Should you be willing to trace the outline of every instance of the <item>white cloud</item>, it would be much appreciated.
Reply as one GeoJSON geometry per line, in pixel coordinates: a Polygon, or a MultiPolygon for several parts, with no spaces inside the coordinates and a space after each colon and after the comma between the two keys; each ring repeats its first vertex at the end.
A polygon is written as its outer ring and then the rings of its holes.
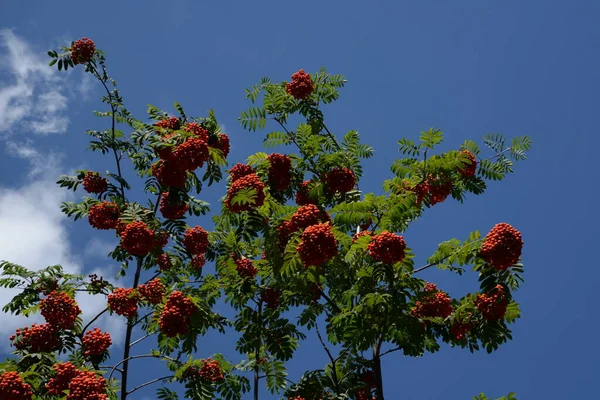
{"type": "Polygon", "coordinates": [[[69,119],[63,112],[67,106],[67,99],[61,92],[65,87],[63,79],[59,77],[55,70],[47,65],[47,61],[41,57],[45,52],[34,52],[29,44],[8,29],[2,29],[0,33],[0,69],[7,78],[7,82],[0,82],[0,133],[10,132],[16,128],[26,128],[37,134],[64,133],[68,129],[69,119]]]}

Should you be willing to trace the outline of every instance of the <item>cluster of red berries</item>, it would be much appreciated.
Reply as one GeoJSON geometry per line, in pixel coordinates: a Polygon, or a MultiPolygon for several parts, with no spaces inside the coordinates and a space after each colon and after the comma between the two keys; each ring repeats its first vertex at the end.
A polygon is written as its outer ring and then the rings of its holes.
{"type": "Polygon", "coordinates": [[[366,369],[368,370],[364,370],[361,374],[361,381],[365,383],[368,387],[373,388],[377,387],[376,386],[376,375],[374,371],[372,370],[366,369]]]}
{"type": "Polygon", "coordinates": [[[45,387],[50,395],[54,395],[56,396],[63,395],[63,392],[68,389],[69,384],[73,378],[81,372],[70,362],[56,364],[52,367],[56,373],[54,377],[49,380],[45,387]]]}
{"type": "Polygon", "coordinates": [[[197,122],[194,122],[190,123],[186,123],[183,128],[183,130],[192,134],[196,137],[207,143],[208,143],[209,139],[209,132],[199,124],[197,122]]]}
{"type": "Polygon", "coordinates": [[[95,274],[91,274],[90,276],[89,274],[90,282],[90,286],[92,290],[94,293],[98,293],[102,291],[103,289],[107,287],[108,283],[103,277],[99,277],[95,274]]]}
{"type": "Polygon", "coordinates": [[[254,169],[249,165],[241,163],[237,163],[236,165],[231,168],[229,172],[231,179],[232,183],[243,177],[255,173],[254,169]]]}
{"type": "Polygon", "coordinates": [[[92,330],[86,332],[83,337],[82,340],[84,355],[87,356],[100,356],[105,354],[112,343],[111,337],[108,332],[104,333],[97,327],[92,330]]]}
{"type": "Polygon", "coordinates": [[[198,137],[193,137],[188,139],[176,148],[174,152],[174,158],[177,160],[179,167],[186,171],[192,171],[202,167],[209,158],[209,151],[207,143],[198,137]]]}
{"type": "Polygon", "coordinates": [[[394,264],[403,260],[405,256],[406,242],[402,236],[386,231],[384,231],[379,234],[374,236],[368,246],[367,250],[372,258],[385,264],[394,264]]]}
{"type": "Polygon", "coordinates": [[[197,307],[190,299],[185,297],[183,293],[179,291],[174,291],[169,296],[165,306],[161,313],[159,320],[159,326],[162,333],[168,337],[174,337],[180,334],[185,334],[189,331],[190,317],[192,315],[197,311],[197,307]]]}
{"type": "Polygon", "coordinates": [[[40,305],[41,314],[45,318],[46,322],[56,328],[65,330],[72,329],[78,316],[81,312],[80,308],[77,304],[74,299],[64,292],[53,291],[45,298],[41,300],[40,305]]]}
{"type": "Polygon", "coordinates": [[[236,266],[236,270],[241,277],[246,278],[252,278],[257,275],[258,270],[254,265],[252,261],[245,257],[235,260],[236,266]]]}
{"type": "Polygon", "coordinates": [[[452,314],[453,309],[450,297],[445,292],[438,290],[435,284],[428,283],[424,289],[424,297],[419,301],[417,301],[415,306],[412,310],[412,315],[418,318],[433,317],[440,317],[445,318],[452,314]]]}
{"type": "Polygon", "coordinates": [[[292,177],[291,172],[291,158],[282,154],[274,153],[268,156],[267,159],[269,162],[268,179],[273,188],[277,191],[284,191],[290,186],[292,177]]]}
{"type": "Polygon", "coordinates": [[[504,289],[501,285],[497,285],[490,292],[478,295],[475,301],[476,308],[481,312],[484,319],[490,321],[496,321],[504,318],[509,303],[504,289]]]}
{"type": "Polygon", "coordinates": [[[357,181],[355,174],[351,170],[347,168],[335,168],[325,174],[324,180],[326,185],[326,189],[328,193],[332,194],[339,193],[347,193],[353,189],[357,181]]]}
{"type": "Polygon", "coordinates": [[[19,374],[13,371],[5,372],[0,375],[0,398],[8,400],[29,400],[33,399],[33,392],[31,386],[23,381],[19,374]]]}
{"type": "Polygon", "coordinates": [[[519,259],[521,255],[523,244],[521,233],[517,229],[506,223],[499,223],[494,226],[486,236],[479,255],[489,264],[493,267],[499,270],[504,270],[515,264],[519,259]]]}
{"type": "Polygon", "coordinates": [[[232,212],[237,213],[254,209],[263,205],[265,199],[264,184],[256,174],[252,173],[242,177],[233,182],[228,190],[225,202],[226,207],[232,212]],[[234,199],[240,191],[254,190],[254,196],[246,202],[238,202],[234,203],[234,199]]]}
{"type": "Polygon", "coordinates": [[[187,172],[180,167],[175,160],[160,160],[152,165],[151,173],[163,187],[184,188],[186,183],[187,172]]]}
{"type": "Polygon", "coordinates": [[[168,253],[161,253],[163,254],[159,254],[156,258],[156,262],[162,272],[164,272],[168,271],[172,268],[172,264],[171,259],[168,253]]]}
{"type": "Polygon", "coordinates": [[[428,181],[428,185],[430,197],[430,204],[433,205],[443,202],[449,196],[452,191],[452,187],[453,187],[451,178],[443,176],[439,176],[434,178],[430,177],[428,181]]]}
{"type": "Polygon", "coordinates": [[[279,304],[279,300],[281,295],[281,291],[278,290],[273,288],[267,288],[262,292],[261,299],[266,305],[269,309],[274,309],[278,308],[279,304]]]}
{"type": "Polygon", "coordinates": [[[14,347],[19,350],[26,350],[31,353],[52,352],[56,350],[61,344],[61,339],[57,329],[47,323],[42,325],[34,324],[30,327],[26,327],[21,329],[17,329],[15,334],[11,335],[9,339],[14,347]]]}
{"type": "Polygon", "coordinates": [[[368,230],[361,230],[360,232],[353,234],[353,243],[357,243],[356,242],[359,238],[363,236],[367,236],[371,237],[373,236],[373,232],[368,230]]]}
{"type": "Polygon", "coordinates": [[[463,322],[454,322],[450,327],[450,332],[454,337],[457,340],[462,340],[467,334],[469,332],[473,329],[473,324],[469,322],[461,323],[463,322]]]}
{"type": "Polygon", "coordinates": [[[71,380],[68,386],[69,393],[66,399],[69,400],[108,400],[108,397],[106,393],[107,384],[105,379],[101,376],[97,376],[94,371],[79,371],[71,380]]]}
{"type": "Polygon", "coordinates": [[[95,43],[90,39],[85,37],[75,41],[70,50],[71,59],[75,65],[80,64],[84,64],[92,60],[96,50],[95,43]]]}
{"type": "Polygon", "coordinates": [[[375,397],[371,397],[371,389],[369,388],[358,388],[356,392],[356,399],[359,400],[368,400],[373,399],[371,400],[376,400],[376,398],[375,397]]]}
{"type": "Polygon", "coordinates": [[[138,287],[138,290],[142,298],[149,303],[155,305],[161,303],[165,292],[165,287],[159,278],[155,278],[145,284],[143,284],[138,287]]]}
{"type": "Polygon", "coordinates": [[[196,271],[200,271],[205,264],[206,262],[206,258],[205,254],[198,254],[193,256],[192,257],[191,262],[190,264],[193,270],[196,271]]]}
{"type": "Polygon", "coordinates": [[[306,99],[313,93],[314,87],[310,74],[308,74],[302,69],[293,74],[291,82],[287,83],[286,87],[286,91],[293,97],[297,99],[306,99]]]}
{"type": "Polygon", "coordinates": [[[156,126],[163,129],[168,130],[179,130],[181,126],[179,119],[173,116],[159,121],[154,124],[156,126]]]}
{"type": "Polygon", "coordinates": [[[130,254],[136,256],[144,256],[158,247],[162,247],[154,231],[148,228],[147,224],[141,221],[136,221],[130,223],[125,226],[121,235],[120,246],[130,254]]]}
{"type": "Polygon", "coordinates": [[[108,181],[104,178],[97,172],[88,171],[86,175],[83,180],[82,184],[85,191],[89,193],[99,194],[103,193],[107,190],[108,186],[108,181]]]}
{"type": "Polygon", "coordinates": [[[230,151],[230,141],[229,137],[225,134],[224,133],[220,133],[217,138],[217,140],[213,143],[211,143],[212,147],[219,150],[223,153],[224,157],[227,157],[230,151]]]}
{"type": "Polygon", "coordinates": [[[202,378],[210,382],[218,382],[224,380],[224,375],[222,370],[217,360],[211,360],[211,358],[207,358],[202,360],[203,363],[200,369],[199,373],[202,378]]]}
{"type": "Polygon", "coordinates": [[[188,204],[180,199],[175,199],[169,195],[169,192],[164,192],[161,199],[160,204],[160,211],[163,217],[170,220],[182,218],[188,210],[188,204]]]}
{"type": "Polygon", "coordinates": [[[477,166],[477,162],[476,158],[474,154],[468,150],[462,150],[461,153],[465,155],[468,159],[470,164],[466,164],[463,168],[459,168],[458,171],[463,177],[471,177],[475,175],[476,170],[477,166]]]}
{"type": "Polygon", "coordinates": [[[414,193],[417,197],[416,206],[420,206],[422,202],[430,191],[429,182],[426,180],[422,182],[411,188],[406,181],[400,188],[402,190],[407,190],[414,193]]]}
{"type": "Polygon", "coordinates": [[[119,221],[119,216],[120,214],[118,204],[111,202],[103,201],[103,202],[95,204],[91,206],[88,215],[88,219],[91,226],[97,229],[104,230],[115,229],[119,221]]]}
{"type": "Polygon", "coordinates": [[[307,228],[312,225],[315,225],[321,222],[331,222],[331,218],[326,212],[321,210],[316,206],[312,204],[308,204],[300,207],[292,216],[289,221],[284,221],[278,228],[278,237],[282,253],[291,235],[297,232],[307,228]]]}
{"type": "Polygon", "coordinates": [[[197,227],[187,229],[184,235],[183,240],[183,244],[186,250],[192,255],[203,254],[207,251],[209,246],[208,233],[206,230],[199,226],[195,226],[197,227]]]}
{"type": "Polygon", "coordinates": [[[302,240],[298,246],[297,251],[302,261],[306,267],[313,266],[319,266],[330,260],[336,256],[338,252],[338,245],[329,223],[321,223],[307,227],[303,232],[301,238],[302,240]]]}
{"type": "Polygon", "coordinates": [[[311,180],[305,180],[300,186],[296,192],[295,200],[298,205],[303,205],[314,204],[317,202],[312,198],[310,196],[310,190],[311,180]]]}
{"type": "Polygon", "coordinates": [[[139,293],[132,288],[115,288],[112,294],[108,295],[108,305],[111,310],[117,314],[129,318],[131,318],[136,315],[138,306],[139,293]]]}

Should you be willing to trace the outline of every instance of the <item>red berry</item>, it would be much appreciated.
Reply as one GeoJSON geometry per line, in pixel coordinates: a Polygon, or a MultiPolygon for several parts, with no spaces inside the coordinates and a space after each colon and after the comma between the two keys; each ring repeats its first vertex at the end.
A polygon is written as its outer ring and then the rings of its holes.
{"type": "Polygon", "coordinates": [[[73,298],[70,297],[67,293],[63,292],[54,291],[45,298],[41,300],[40,305],[41,314],[45,318],[46,322],[56,328],[66,330],[72,329],[78,316],[81,312],[81,310],[73,298]]]}
{"type": "Polygon", "coordinates": [[[454,337],[457,340],[462,340],[473,327],[471,323],[466,323],[454,322],[450,327],[450,332],[454,337]]]}
{"type": "Polygon", "coordinates": [[[139,298],[139,294],[132,288],[115,288],[112,294],[108,295],[108,307],[117,314],[130,318],[136,315],[137,311],[137,305],[139,298]]]}
{"type": "Polygon", "coordinates": [[[81,372],[70,362],[62,363],[56,364],[52,367],[56,373],[54,377],[49,380],[45,387],[50,395],[58,396],[63,395],[63,392],[68,389],[69,384],[73,378],[81,372]]]}
{"type": "Polygon", "coordinates": [[[298,205],[316,204],[316,200],[310,197],[310,192],[311,180],[305,180],[301,185],[296,192],[295,200],[298,205]]]}
{"type": "Polygon", "coordinates": [[[296,227],[292,221],[285,221],[277,228],[278,232],[278,238],[281,252],[284,252],[286,246],[291,235],[298,231],[297,230],[296,227]]]}
{"type": "Polygon", "coordinates": [[[291,82],[287,83],[286,88],[287,92],[293,97],[297,99],[306,99],[313,93],[314,87],[310,74],[305,73],[303,69],[301,69],[293,74],[291,82]]]}
{"type": "Polygon", "coordinates": [[[209,137],[209,132],[196,122],[191,122],[193,123],[188,123],[184,125],[183,130],[192,134],[203,141],[203,142],[208,143],[209,137]]]}
{"type": "Polygon", "coordinates": [[[197,254],[192,257],[191,264],[192,269],[196,271],[200,271],[203,266],[204,266],[206,262],[206,258],[204,254],[197,254]]]}
{"type": "Polygon", "coordinates": [[[374,371],[372,370],[364,370],[361,374],[361,380],[371,388],[375,388],[376,386],[376,375],[374,371]]]}
{"type": "Polygon", "coordinates": [[[149,303],[155,305],[161,303],[165,292],[165,287],[159,279],[155,278],[147,283],[139,286],[138,290],[142,298],[149,303]]]}
{"type": "Polygon", "coordinates": [[[154,125],[160,128],[168,130],[179,130],[181,126],[181,124],[178,118],[172,116],[166,119],[161,120],[155,123],[154,125]]]}
{"type": "Polygon", "coordinates": [[[234,182],[243,177],[247,175],[254,174],[256,174],[255,173],[254,169],[250,166],[246,164],[238,163],[230,169],[229,173],[231,178],[231,182],[234,182]]]}
{"type": "Polygon", "coordinates": [[[159,326],[162,333],[168,337],[174,337],[181,334],[185,334],[189,332],[190,319],[189,317],[197,311],[197,308],[191,300],[185,297],[183,293],[178,291],[175,291],[170,294],[165,306],[160,315],[159,320],[159,326]]]}
{"type": "Polygon", "coordinates": [[[209,158],[209,152],[208,145],[202,140],[196,137],[188,138],[188,139],[177,147],[173,154],[178,166],[182,169],[188,171],[192,171],[202,167],[209,158]]]}
{"type": "Polygon", "coordinates": [[[434,178],[430,178],[428,181],[429,190],[430,198],[430,204],[433,205],[443,202],[450,194],[452,191],[452,181],[449,177],[439,176],[434,178]]]}
{"type": "Polygon", "coordinates": [[[264,185],[256,174],[250,174],[240,178],[231,184],[226,197],[225,202],[226,207],[232,212],[237,213],[254,209],[263,205],[265,200],[264,185]],[[250,199],[246,202],[238,202],[235,198],[240,191],[249,191],[250,189],[254,192],[250,199]]]}
{"type": "Polygon", "coordinates": [[[298,254],[306,267],[313,266],[319,266],[330,260],[337,255],[338,249],[337,241],[332,233],[330,224],[326,223],[322,223],[307,227],[302,234],[302,240],[297,248],[298,254]]]}
{"type": "Polygon", "coordinates": [[[287,189],[291,183],[291,159],[287,156],[282,154],[275,153],[268,155],[267,159],[269,162],[268,179],[273,188],[277,191],[282,191],[287,189]]]}
{"type": "Polygon", "coordinates": [[[103,201],[103,202],[95,204],[91,206],[88,215],[88,220],[91,226],[97,229],[106,230],[116,228],[118,223],[120,213],[117,204],[110,202],[103,201]]]}
{"type": "Polygon", "coordinates": [[[226,159],[230,151],[230,142],[229,138],[226,134],[222,133],[221,132],[218,136],[217,141],[212,144],[212,147],[221,151],[226,159]]]}
{"type": "Polygon", "coordinates": [[[172,266],[172,263],[170,257],[168,253],[164,253],[157,256],[156,261],[159,266],[160,270],[164,272],[170,270],[172,266]]]}
{"type": "Polygon", "coordinates": [[[412,310],[412,315],[418,318],[433,317],[440,317],[445,318],[451,315],[453,309],[451,303],[451,299],[445,292],[439,291],[434,284],[429,284],[425,287],[422,299],[417,301],[415,306],[412,310]]]}
{"type": "Polygon", "coordinates": [[[467,177],[471,177],[475,175],[477,164],[476,158],[474,154],[468,150],[462,150],[461,153],[467,156],[469,162],[462,168],[459,168],[458,171],[462,176],[467,177]]]}
{"type": "Polygon", "coordinates": [[[489,264],[498,270],[504,270],[517,263],[521,255],[523,244],[521,233],[509,224],[505,223],[499,223],[494,226],[486,236],[479,255],[489,264]]]}
{"type": "Polygon", "coordinates": [[[137,256],[144,256],[153,250],[157,247],[157,240],[154,231],[148,228],[147,224],[141,221],[136,221],[126,225],[122,233],[120,244],[123,249],[132,255],[137,256]]]}
{"type": "Polygon", "coordinates": [[[405,256],[406,243],[403,237],[383,230],[379,235],[375,235],[367,248],[369,253],[372,258],[385,264],[394,264],[403,260],[405,256]]]}
{"type": "Polygon", "coordinates": [[[33,394],[31,386],[23,381],[19,374],[17,372],[12,371],[8,372],[5,372],[0,375],[0,398],[8,400],[29,400],[33,399],[33,394]]]}
{"type": "Polygon", "coordinates": [[[224,375],[222,370],[217,360],[212,360],[209,358],[201,360],[203,363],[200,369],[199,373],[202,378],[208,381],[212,382],[216,382],[224,380],[224,375]]]}
{"type": "Polygon", "coordinates": [[[208,233],[206,230],[199,226],[192,228],[188,228],[185,233],[183,239],[183,244],[186,250],[192,255],[203,254],[207,252],[209,246],[208,233]]]}
{"type": "Polygon", "coordinates": [[[331,194],[338,193],[345,193],[351,191],[354,187],[357,181],[354,173],[350,169],[346,168],[335,168],[325,174],[325,180],[327,192],[331,194]]]}
{"type": "Polygon", "coordinates": [[[475,304],[476,308],[482,313],[484,319],[490,321],[495,321],[503,319],[505,315],[509,301],[506,296],[504,288],[500,285],[495,285],[497,286],[488,293],[480,294],[476,297],[475,304]]]}
{"type": "Polygon", "coordinates": [[[66,398],[68,400],[107,400],[108,398],[106,391],[106,380],[101,376],[97,376],[94,371],[80,371],[76,376],[72,378],[68,386],[69,393],[66,398]]]}
{"type": "Polygon", "coordinates": [[[356,396],[357,400],[369,400],[369,397],[371,397],[371,390],[368,388],[358,388],[356,392],[356,396]]]}
{"type": "Polygon", "coordinates": [[[266,288],[268,289],[264,290],[261,296],[262,301],[265,303],[268,308],[272,309],[276,309],[279,305],[279,299],[282,293],[278,290],[273,288],[266,288]]]}
{"type": "Polygon", "coordinates": [[[373,236],[373,232],[366,230],[362,230],[358,233],[353,235],[353,243],[355,243],[358,239],[359,238],[363,236],[368,236],[372,237],[373,236]]]}
{"type": "Polygon", "coordinates": [[[257,275],[258,270],[254,265],[252,261],[247,258],[243,258],[235,260],[236,266],[236,270],[241,277],[246,278],[252,278],[257,275]]]}
{"type": "Polygon", "coordinates": [[[10,340],[15,348],[19,350],[25,350],[31,353],[47,353],[56,351],[62,344],[61,338],[56,328],[47,323],[42,325],[34,324],[30,327],[26,327],[22,329],[17,329],[15,334],[10,337],[10,340]]]}
{"type": "Polygon", "coordinates": [[[90,331],[87,331],[83,337],[82,341],[83,347],[83,351],[85,356],[100,356],[105,354],[108,350],[112,343],[110,335],[108,332],[104,333],[97,327],[90,331]]]}
{"type": "Polygon", "coordinates": [[[290,220],[296,230],[304,229],[312,225],[315,225],[321,222],[331,222],[331,218],[329,216],[326,212],[321,210],[315,205],[310,204],[310,205],[301,206],[292,216],[290,220]]]}
{"type": "Polygon", "coordinates": [[[429,194],[430,190],[430,186],[428,181],[427,180],[418,184],[412,188],[409,187],[405,184],[404,188],[407,190],[412,192],[416,194],[417,198],[417,203],[416,201],[417,206],[420,206],[424,198],[429,194]]]}
{"type": "Polygon", "coordinates": [[[88,171],[86,175],[83,180],[83,187],[85,191],[89,193],[100,194],[106,191],[108,187],[108,182],[105,178],[101,177],[99,173],[88,171]]]}
{"type": "Polygon", "coordinates": [[[155,176],[160,184],[165,187],[184,188],[186,183],[187,173],[175,160],[167,161],[160,160],[152,165],[152,175],[155,176]]]}
{"type": "Polygon", "coordinates": [[[160,204],[160,211],[164,218],[172,220],[182,218],[188,210],[188,204],[180,199],[174,199],[170,197],[169,192],[164,192],[161,199],[160,204]]]}
{"type": "Polygon", "coordinates": [[[84,64],[92,60],[96,50],[94,42],[86,37],[78,40],[72,45],[70,51],[72,60],[75,65],[80,64],[84,64]]]}

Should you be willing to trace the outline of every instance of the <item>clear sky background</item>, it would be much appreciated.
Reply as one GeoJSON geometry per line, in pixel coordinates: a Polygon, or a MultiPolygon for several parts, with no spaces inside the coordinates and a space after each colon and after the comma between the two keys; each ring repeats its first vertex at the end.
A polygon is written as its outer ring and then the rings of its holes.
{"type": "MultiPolygon", "coordinates": [[[[445,347],[439,353],[412,360],[394,352],[383,361],[387,399],[467,399],[482,391],[495,398],[514,390],[520,399],[596,398],[598,366],[598,259],[596,251],[600,223],[597,204],[599,173],[594,160],[600,144],[597,131],[600,55],[599,2],[591,0],[419,1],[190,1],[0,1],[0,257],[35,269],[58,263],[73,271],[115,275],[118,267],[105,257],[115,242],[114,236],[93,231],[85,221],[73,223],[60,216],[59,202],[74,198],[54,185],[55,177],[82,168],[101,170],[113,168],[110,159],[87,151],[85,129],[106,129],[106,121],[92,117],[91,110],[101,109],[99,88],[79,70],[58,74],[47,66],[46,51],[87,35],[108,55],[110,73],[117,80],[129,108],[141,119],[147,103],[169,110],[173,101],[181,102],[189,114],[202,117],[212,107],[232,142],[231,165],[261,148],[262,134],[243,131],[236,119],[247,106],[244,90],[265,75],[281,81],[300,68],[313,72],[325,65],[331,73],[342,73],[350,80],[337,103],[326,108],[327,123],[338,135],[355,128],[376,151],[376,157],[368,161],[361,190],[380,191],[380,182],[391,176],[389,165],[398,155],[396,142],[403,136],[414,139],[431,126],[445,130],[447,137],[444,149],[454,149],[465,139],[478,140],[489,131],[511,136],[529,134],[536,141],[528,160],[517,164],[516,173],[501,183],[491,183],[486,195],[470,198],[462,205],[450,200],[432,209],[405,234],[406,239],[422,263],[441,241],[454,237],[465,239],[472,230],[488,231],[496,222],[509,222],[521,231],[524,238],[525,285],[515,294],[522,307],[522,318],[514,326],[514,340],[490,356],[445,347]]],[[[434,270],[422,274],[456,297],[478,289],[474,273],[461,278],[434,270]]],[[[289,367],[293,379],[305,368],[319,368],[325,357],[312,335],[289,367]]],[[[25,321],[2,315],[0,356],[10,352],[8,336],[25,321]]],[[[232,345],[235,338],[210,336],[201,344],[198,358],[232,345]]],[[[143,361],[133,362],[134,384],[161,373],[157,366],[143,361]]],[[[121,351],[123,319],[104,319],[101,326],[114,334],[114,350],[121,351]]],[[[80,298],[88,316],[104,307],[102,299],[80,298]]],[[[221,185],[205,191],[204,198],[216,206],[225,188],[221,185]]],[[[153,390],[141,392],[133,399],[153,399],[153,390]]],[[[13,293],[7,291],[0,293],[3,305],[13,293]]],[[[207,218],[189,222],[210,226],[207,218]]],[[[225,353],[236,360],[240,357],[229,349],[225,353]]]]}

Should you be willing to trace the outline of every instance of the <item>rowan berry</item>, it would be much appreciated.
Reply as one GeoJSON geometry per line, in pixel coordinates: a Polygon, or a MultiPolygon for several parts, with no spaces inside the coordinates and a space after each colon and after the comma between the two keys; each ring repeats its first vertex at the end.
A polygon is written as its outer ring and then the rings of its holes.
{"type": "Polygon", "coordinates": [[[347,168],[334,168],[334,169],[326,173],[324,178],[327,192],[331,194],[340,193],[345,193],[351,191],[354,187],[357,181],[355,174],[351,170],[347,168]]]}
{"type": "Polygon", "coordinates": [[[74,299],[64,292],[53,291],[45,298],[41,300],[40,305],[41,314],[45,318],[46,322],[56,328],[64,330],[72,329],[78,316],[81,312],[80,308],[77,304],[74,299]]]}
{"type": "Polygon", "coordinates": [[[192,255],[203,254],[207,252],[209,246],[208,233],[206,230],[199,226],[192,228],[188,228],[184,234],[183,240],[183,244],[186,250],[192,255]]]}
{"type": "Polygon", "coordinates": [[[91,39],[84,37],[74,42],[70,50],[71,59],[75,65],[87,63],[91,61],[96,51],[95,43],[91,39]]]}
{"type": "Polygon", "coordinates": [[[386,231],[384,231],[379,234],[374,236],[373,237],[367,248],[369,253],[372,258],[385,264],[394,264],[401,261],[405,258],[406,242],[402,236],[386,231]]]}
{"type": "Polygon", "coordinates": [[[314,89],[314,85],[311,78],[310,74],[305,73],[304,69],[300,69],[300,70],[293,74],[291,82],[287,83],[286,87],[286,91],[293,97],[297,99],[305,99],[309,97],[312,93],[314,89]]]}
{"type": "Polygon", "coordinates": [[[117,314],[129,318],[131,318],[136,315],[137,311],[139,297],[139,293],[132,288],[115,288],[112,294],[108,295],[108,307],[117,314]]]}
{"type": "Polygon", "coordinates": [[[520,258],[523,246],[523,242],[521,233],[509,224],[505,223],[499,223],[494,226],[486,236],[480,251],[480,256],[491,266],[498,270],[504,270],[517,263],[520,258]]]}
{"type": "Polygon", "coordinates": [[[103,201],[103,202],[92,205],[88,213],[88,220],[91,226],[97,229],[104,230],[115,229],[119,221],[119,216],[120,214],[118,205],[112,202],[103,201]]]}
{"type": "Polygon", "coordinates": [[[301,237],[301,241],[297,248],[298,254],[306,267],[313,266],[319,266],[330,260],[336,256],[338,252],[338,245],[329,223],[322,223],[307,227],[303,232],[301,237]]]}
{"type": "Polygon", "coordinates": [[[108,350],[112,343],[111,337],[108,332],[104,333],[97,327],[92,330],[86,332],[82,338],[83,350],[85,356],[92,356],[92,357],[104,355],[108,350]]]}
{"type": "Polygon", "coordinates": [[[254,209],[263,205],[265,200],[264,185],[256,174],[250,174],[240,178],[231,184],[226,197],[225,202],[226,207],[233,213],[237,213],[254,209]],[[247,191],[249,190],[253,191],[252,196],[244,201],[238,201],[235,197],[242,191],[247,191]]]}
{"type": "Polygon", "coordinates": [[[171,220],[176,219],[182,218],[188,210],[188,204],[180,199],[175,199],[169,195],[169,192],[164,192],[161,199],[160,204],[160,211],[164,218],[171,220]]]}
{"type": "Polygon", "coordinates": [[[104,178],[97,172],[88,171],[86,175],[83,180],[82,184],[85,191],[89,193],[99,194],[103,193],[107,190],[108,186],[108,181],[104,178]]]}
{"type": "Polygon", "coordinates": [[[290,186],[292,177],[291,172],[291,159],[286,155],[275,153],[268,155],[267,159],[269,162],[268,175],[268,179],[273,188],[277,191],[284,191],[290,186]]]}
{"type": "Polygon", "coordinates": [[[19,374],[13,371],[5,372],[0,375],[0,398],[8,400],[29,400],[33,399],[33,392],[31,386],[23,381],[19,374]]]}

